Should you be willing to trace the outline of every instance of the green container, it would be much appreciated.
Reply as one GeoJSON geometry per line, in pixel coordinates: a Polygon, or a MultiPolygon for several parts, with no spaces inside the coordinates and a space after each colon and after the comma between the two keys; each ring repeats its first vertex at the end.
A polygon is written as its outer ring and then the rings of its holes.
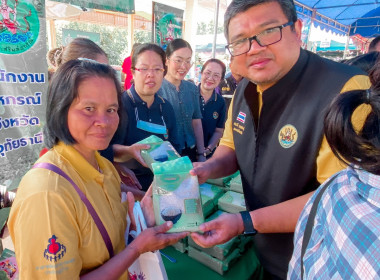
{"type": "Polygon", "coordinates": [[[152,163],[159,162],[163,162],[180,158],[180,156],[173,146],[168,141],[164,141],[158,137],[154,135],[153,135],[136,143],[140,144],[146,144],[150,145],[150,148],[146,150],[141,150],[141,155],[144,160],[152,171],[152,163]]]}
{"type": "Polygon", "coordinates": [[[242,211],[246,211],[246,207],[245,202],[244,195],[240,193],[229,191],[228,190],[218,201],[218,208],[229,213],[238,213],[242,211]]]}
{"type": "Polygon", "coordinates": [[[224,192],[220,187],[206,183],[200,185],[200,190],[202,201],[202,205],[204,216],[207,217],[215,211],[217,206],[217,202],[220,197],[224,194],[224,192]]]}
{"type": "Polygon", "coordinates": [[[235,250],[224,260],[223,261],[213,257],[197,249],[190,246],[188,248],[188,254],[191,258],[195,259],[201,263],[205,265],[215,271],[221,275],[224,275],[232,264],[237,261],[237,260],[240,256],[239,250],[237,249],[235,250]]]}
{"type": "Polygon", "coordinates": [[[196,176],[192,176],[188,173],[193,167],[189,157],[185,157],[161,163],[152,163],[154,176],[153,185],[153,202],[156,224],[160,225],[167,221],[173,221],[173,227],[167,232],[199,231],[199,225],[204,222],[201,199],[198,180],[196,176]]]}

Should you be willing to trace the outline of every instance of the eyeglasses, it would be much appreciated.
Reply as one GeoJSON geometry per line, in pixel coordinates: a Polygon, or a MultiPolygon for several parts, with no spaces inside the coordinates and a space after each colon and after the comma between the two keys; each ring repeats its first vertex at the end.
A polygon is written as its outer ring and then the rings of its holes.
{"type": "Polygon", "coordinates": [[[278,42],[282,39],[282,29],[286,27],[294,24],[294,22],[289,22],[282,25],[267,29],[254,36],[236,41],[230,44],[226,45],[226,49],[230,52],[231,56],[238,56],[246,53],[250,51],[253,39],[262,47],[268,46],[274,44],[278,42]]]}
{"type": "Polygon", "coordinates": [[[144,75],[148,74],[148,72],[150,72],[158,75],[159,74],[163,73],[166,70],[162,68],[152,68],[154,69],[148,68],[131,68],[134,70],[138,71],[144,75]]]}
{"type": "Polygon", "coordinates": [[[221,79],[221,75],[217,73],[214,73],[210,71],[207,71],[201,74],[203,75],[207,78],[212,78],[213,80],[217,80],[221,79]]]}
{"type": "Polygon", "coordinates": [[[193,64],[193,62],[189,60],[185,60],[176,58],[177,59],[173,59],[167,58],[172,61],[178,66],[183,66],[181,65],[188,66],[192,66],[193,64]]]}

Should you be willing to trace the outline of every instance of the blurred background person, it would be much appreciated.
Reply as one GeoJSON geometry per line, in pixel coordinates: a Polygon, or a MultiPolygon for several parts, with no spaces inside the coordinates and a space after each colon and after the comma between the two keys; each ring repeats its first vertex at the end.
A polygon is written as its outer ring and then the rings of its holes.
{"type": "Polygon", "coordinates": [[[124,89],[126,90],[130,88],[132,84],[133,75],[132,74],[131,67],[131,63],[134,50],[140,45],[140,43],[136,43],[134,44],[133,44],[131,52],[129,56],[123,61],[122,68],[122,81],[124,81],[124,89]]]}
{"type": "Polygon", "coordinates": [[[206,158],[211,157],[223,134],[226,115],[226,107],[225,102],[221,95],[216,93],[216,89],[225,75],[226,67],[222,61],[213,58],[206,61],[201,70],[201,83],[198,85],[200,93],[200,106],[202,114],[202,124],[205,149],[204,155],[206,158]]]}
{"type": "Polygon", "coordinates": [[[233,57],[231,57],[230,64],[229,63],[230,71],[230,75],[222,79],[221,83],[219,85],[220,93],[223,97],[225,101],[226,105],[226,109],[228,110],[230,104],[233,97],[233,95],[236,89],[238,84],[243,78],[239,73],[238,75],[238,69],[237,65],[233,63],[233,57]]]}
{"type": "MultiPolygon", "coordinates": [[[[37,164],[51,164],[67,175],[77,186],[78,190],[64,177],[45,167],[33,168],[25,175],[20,183],[14,203],[12,207],[8,224],[15,249],[20,279],[106,279],[128,279],[127,269],[142,253],[162,248],[183,238],[186,234],[164,234],[173,224],[167,223],[144,231],[126,247],[124,240],[126,225],[127,205],[121,202],[120,178],[112,164],[96,152],[107,147],[119,124],[119,105],[121,105],[121,91],[114,70],[108,65],[86,60],[72,60],[62,65],[55,74],[49,86],[44,139],[50,150],[38,160],[37,164]],[[86,197],[101,221],[105,231],[100,229],[79,194],[80,190],[86,197]],[[107,235],[109,242],[105,241],[103,234],[107,235]]],[[[128,209],[132,215],[134,201],[133,196],[128,195],[128,209]]]]}
{"type": "Polygon", "coordinates": [[[202,118],[199,102],[199,92],[197,88],[193,83],[183,80],[193,64],[191,61],[192,55],[192,49],[189,43],[182,39],[173,39],[166,48],[166,60],[167,72],[159,94],[170,102],[173,107],[176,117],[178,131],[180,152],[182,156],[188,156],[193,161],[205,161],[204,152],[204,142],[201,117],[202,118]]]}
{"type": "Polygon", "coordinates": [[[368,52],[375,52],[373,51],[379,52],[380,50],[380,34],[379,36],[375,37],[371,42],[369,46],[368,52]]]}
{"type": "MultiPolygon", "coordinates": [[[[173,108],[169,102],[162,97],[156,94],[160,88],[164,78],[166,56],[162,48],[155,44],[147,43],[138,46],[133,52],[131,62],[131,66],[134,82],[130,89],[123,95],[123,103],[128,119],[126,126],[120,127],[119,132],[113,141],[114,161],[119,162],[124,162],[131,159],[130,153],[128,152],[129,146],[150,136],[155,135],[163,140],[169,141],[177,151],[180,149],[177,130],[176,117],[173,108]]],[[[145,192],[153,181],[153,174],[150,169],[134,160],[129,166],[135,174],[145,192]]]]}

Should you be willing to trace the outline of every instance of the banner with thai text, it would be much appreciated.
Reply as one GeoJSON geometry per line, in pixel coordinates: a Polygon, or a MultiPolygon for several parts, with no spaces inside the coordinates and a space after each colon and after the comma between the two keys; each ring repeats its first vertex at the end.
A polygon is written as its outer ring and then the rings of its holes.
{"type": "Polygon", "coordinates": [[[37,159],[43,146],[43,140],[42,129],[45,122],[45,109],[48,81],[46,55],[46,31],[45,4],[44,0],[2,0],[0,18],[0,170],[0,185],[5,185],[12,189],[17,186],[22,177],[30,168],[37,159]]]}
{"type": "Polygon", "coordinates": [[[134,0],[55,0],[56,2],[60,2],[78,6],[85,10],[85,8],[97,9],[102,10],[106,10],[126,13],[127,14],[134,14],[135,12],[135,5],[134,0]]]}

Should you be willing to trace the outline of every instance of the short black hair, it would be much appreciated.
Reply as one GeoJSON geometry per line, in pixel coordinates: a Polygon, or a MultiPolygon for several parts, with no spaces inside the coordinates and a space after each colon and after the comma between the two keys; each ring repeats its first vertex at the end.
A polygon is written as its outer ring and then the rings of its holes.
{"type": "Polygon", "coordinates": [[[180,38],[176,38],[178,39],[175,39],[169,43],[166,49],[166,57],[169,58],[173,53],[179,49],[186,48],[188,48],[192,51],[191,45],[185,40],[180,38]]]}
{"type": "Polygon", "coordinates": [[[375,65],[369,74],[372,86],[370,90],[357,90],[339,94],[333,101],[328,109],[324,122],[324,126],[326,138],[334,154],[343,162],[347,164],[351,163],[373,174],[380,175],[380,59],[378,58],[375,65]],[[371,110],[365,121],[363,127],[360,131],[356,131],[352,123],[352,116],[355,110],[362,104],[370,104],[371,110]]]}
{"type": "Polygon", "coordinates": [[[380,36],[378,36],[372,40],[369,46],[368,52],[371,52],[376,51],[376,46],[380,41],[380,36]]]}
{"type": "MultiPolygon", "coordinates": [[[[234,17],[238,14],[246,11],[252,7],[271,2],[276,2],[280,5],[282,10],[287,18],[289,22],[297,22],[297,14],[293,0],[233,0],[228,7],[225,13],[224,18],[224,30],[225,36],[229,44],[228,37],[228,27],[231,20],[234,17]]],[[[294,30],[294,25],[292,25],[292,29],[294,30]]]]}
{"type": "Polygon", "coordinates": [[[76,143],[68,128],[68,112],[72,103],[78,96],[78,88],[81,82],[89,78],[96,77],[108,78],[113,80],[117,92],[119,109],[118,112],[120,120],[119,126],[123,117],[122,100],[121,102],[122,94],[120,84],[115,74],[115,70],[111,66],[86,59],[70,60],[59,67],[49,84],[46,113],[46,124],[44,128],[44,139],[45,145],[50,149],[60,141],[64,142],[66,144],[71,145],[76,143]]]}
{"type": "Polygon", "coordinates": [[[222,68],[222,72],[221,79],[223,80],[225,76],[226,70],[226,66],[221,60],[214,58],[210,58],[212,59],[207,60],[202,67],[201,72],[202,73],[209,63],[215,63],[219,64],[222,68]]]}
{"type": "Polygon", "coordinates": [[[164,75],[166,72],[166,67],[165,63],[166,59],[165,51],[159,46],[155,44],[151,43],[145,43],[137,46],[134,50],[132,54],[131,61],[131,69],[134,69],[136,65],[139,55],[145,52],[146,51],[152,51],[159,55],[162,61],[165,71],[164,75]]]}

